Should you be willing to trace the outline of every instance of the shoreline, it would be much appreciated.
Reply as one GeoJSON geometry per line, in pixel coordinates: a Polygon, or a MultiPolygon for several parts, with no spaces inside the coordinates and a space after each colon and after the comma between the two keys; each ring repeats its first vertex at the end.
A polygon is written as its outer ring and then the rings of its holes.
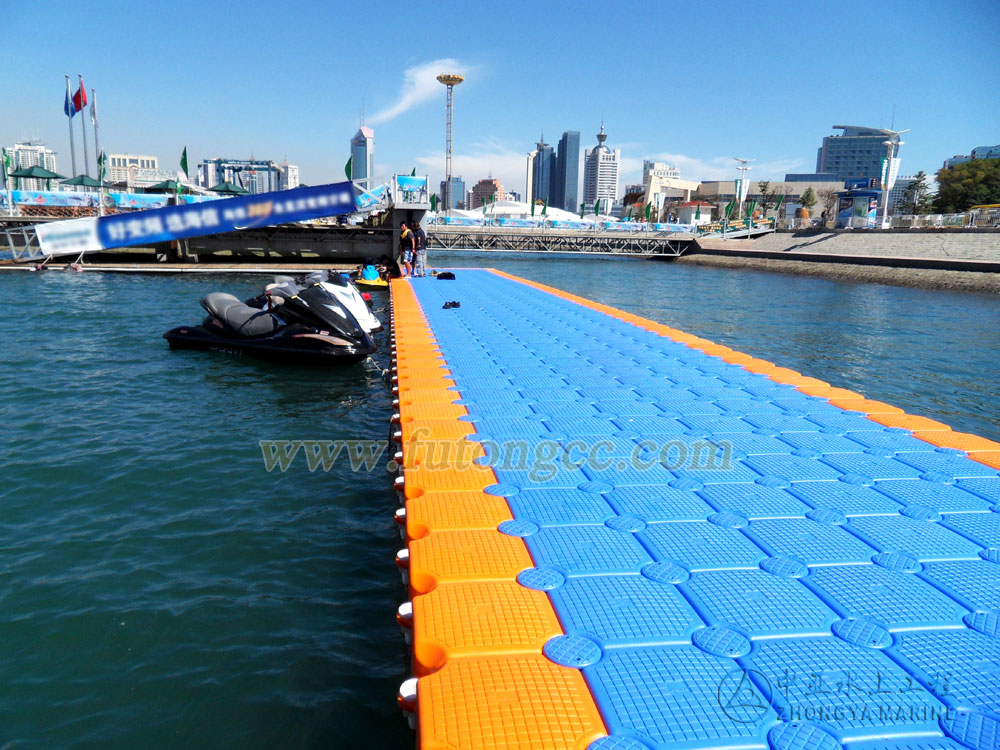
{"type": "Polygon", "coordinates": [[[715,267],[818,277],[842,281],[883,284],[915,288],[1000,294],[1000,273],[919,268],[882,265],[808,261],[792,259],[779,259],[744,256],[705,254],[694,252],[680,257],[671,262],[715,267]]]}

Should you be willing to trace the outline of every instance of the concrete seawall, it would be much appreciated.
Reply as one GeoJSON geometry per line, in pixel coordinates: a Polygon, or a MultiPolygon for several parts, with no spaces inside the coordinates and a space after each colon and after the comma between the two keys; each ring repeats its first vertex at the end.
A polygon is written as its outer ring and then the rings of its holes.
{"type": "Polygon", "coordinates": [[[820,276],[844,280],[871,282],[905,286],[1000,293],[1000,230],[932,230],[852,231],[822,231],[780,232],[754,240],[727,240],[703,238],[678,262],[820,276]]]}

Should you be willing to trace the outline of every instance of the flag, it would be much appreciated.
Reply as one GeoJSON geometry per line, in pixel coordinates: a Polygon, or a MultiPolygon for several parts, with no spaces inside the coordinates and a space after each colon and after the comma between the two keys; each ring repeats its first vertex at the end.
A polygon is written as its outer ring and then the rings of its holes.
{"type": "Polygon", "coordinates": [[[598,198],[595,202],[594,210],[595,216],[595,218],[599,215],[600,199],[598,198]]]}
{"type": "Polygon", "coordinates": [[[415,167],[414,167],[411,172],[411,177],[415,177],[416,175],[416,171],[415,167]]]}
{"type": "Polygon", "coordinates": [[[531,202],[531,216],[535,216],[535,211],[536,203],[533,199],[531,202]]]}
{"type": "Polygon", "coordinates": [[[103,183],[105,179],[106,171],[106,156],[104,151],[102,150],[98,157],[98,180],[103,183]]]}
{"type": "Polygon", "coordinates": [[[82,77],[80,79],[80,85],[78,89],[73,95],[72,102],[74,113],[81,112],[86,106],[88,102],[87,96],[82,77]]]}
{"type": "Polygon", "coordinates": [[[581,203],[580,206],[580,216],[581,220],[584,217],[585,213],[585,203],[581,203]]]}
{"type": "Polygon", "coordinates": [[[701,218],[700,216],[700,212],[701,202],[699,201],[696,207],[696,211],[694,217],[695,220],[699,220],[701,218]]]}
{"type": "Polygon", "coordinates": [[[633,210],[633,206],[630,205],[628,213],[626,220],[631,222],[633,210]]]}
{"type": "Polygon", "coordinates": [[[75,114],[75,110],[73,106],[73,101],[71,95],[69,76],[66,76],[66,90],[64,104],[64,112],[68,118],[72,118],[75,114]]]}
{"type": "Polygon", "coordinates": [[[93,126],[96,128],[98,127],[98,120],[96,104],[96,92],[92,90],[92,97],[90,105],[90,118],[93,126]]]}
{"type": "Polygon", "coordinates": [[[726,219],[730,218],[733,211],[737,205],[737,201],[734,199],[727,203],[725,211],[725,215],[726,219]]]}
{"type": "Polygon", "coordinates": [[[543,207],[542,214],[543,216],[547,214],[547,207],[548,201],[546,198],[543,207]]]}
{"type": "MultiPolygon", "coordinates": [[[[188,173],[188,159],[186,145],[182,152],[179,164],[184,174],[185,178],[189,178],[188,173]]],[[[176,182],[176,192],[179,196],[182,187],[180,178],[176,182]]]]}
{"type": "Polygon", "coordinates": [[[752,200],[748,201],[747,206],[747,214],[748,220],[752,215],[756,204],[756,200],[752,200]]]}
{"type": "Polygon", "coordinates": [[[652,203],[647,203],[645,207],[645,217],[647,222],[649,222],[651,214],[652,207],[652,203]]]}
{"type": "Polygon", "coordinates": [[[345,165],[345,173],[348,180],[352,180],[352,176],[353,170],[352,168],[353,164],[353,153],[349,158],[345,165]]]}
{"type": "Polygon", "coordinates": [[[436,194],[432,194],[430,199],[431,205],[431,211],[435,213],[437,209],[438,197],[436,194]]]}
{"type": "Polygon", "coordinates": [[[12,187],[11,182],[13,182],[13,189],[16,189],[18,185],[18,178],[13,178],[9,177],[10,168],[12,164],[12,155],[6,148],[2,148],[2,158],[0,158],[0,164],[2,164],[2,170],[4,185],[8,190],[12,187]]]}
{"type": "Polygon", "coordinates": [[[784,194],[778,195],[775,207],[775,217],[778,218],[778,212],[784,198],[784,194]]]}

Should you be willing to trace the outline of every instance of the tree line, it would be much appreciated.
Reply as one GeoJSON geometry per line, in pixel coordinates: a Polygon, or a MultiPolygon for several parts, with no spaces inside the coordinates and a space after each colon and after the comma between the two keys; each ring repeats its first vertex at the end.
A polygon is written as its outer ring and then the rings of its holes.
{"type": "Polygon", "coordinates": [[[896,207],[897,214],[961,213],[976,205],[1000,204],[1000,159],[977,159],[939,170],[935,176],[938,183],[937,195],[931,195],[926,173],[920,171],[914,177],[914,181],[906,187],[896,207]]]}

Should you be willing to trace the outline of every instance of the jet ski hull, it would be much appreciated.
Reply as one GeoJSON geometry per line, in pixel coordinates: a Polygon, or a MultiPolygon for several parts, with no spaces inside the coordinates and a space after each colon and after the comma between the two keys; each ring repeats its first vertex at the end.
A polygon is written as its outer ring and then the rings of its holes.
{"type": "Polygon", "coordinates": [[[305,330],[260,338],[241,338],[215,334],[203,325],[176,327],[163,334],[171,350],[208,350],[231,354],[246,355],[266,361],[293,364],[326,365],[347,365],[363,361],[375,348],[357,347],[326,332],[305,330]]]}
{"type": "Polygon", "coordinates": [[[389,285],[387,281],[381,279],[371,280],[367,280],[359,278],[356,278],[352,280],[359,289],[372,290],[386,290],[389,285]]]}

